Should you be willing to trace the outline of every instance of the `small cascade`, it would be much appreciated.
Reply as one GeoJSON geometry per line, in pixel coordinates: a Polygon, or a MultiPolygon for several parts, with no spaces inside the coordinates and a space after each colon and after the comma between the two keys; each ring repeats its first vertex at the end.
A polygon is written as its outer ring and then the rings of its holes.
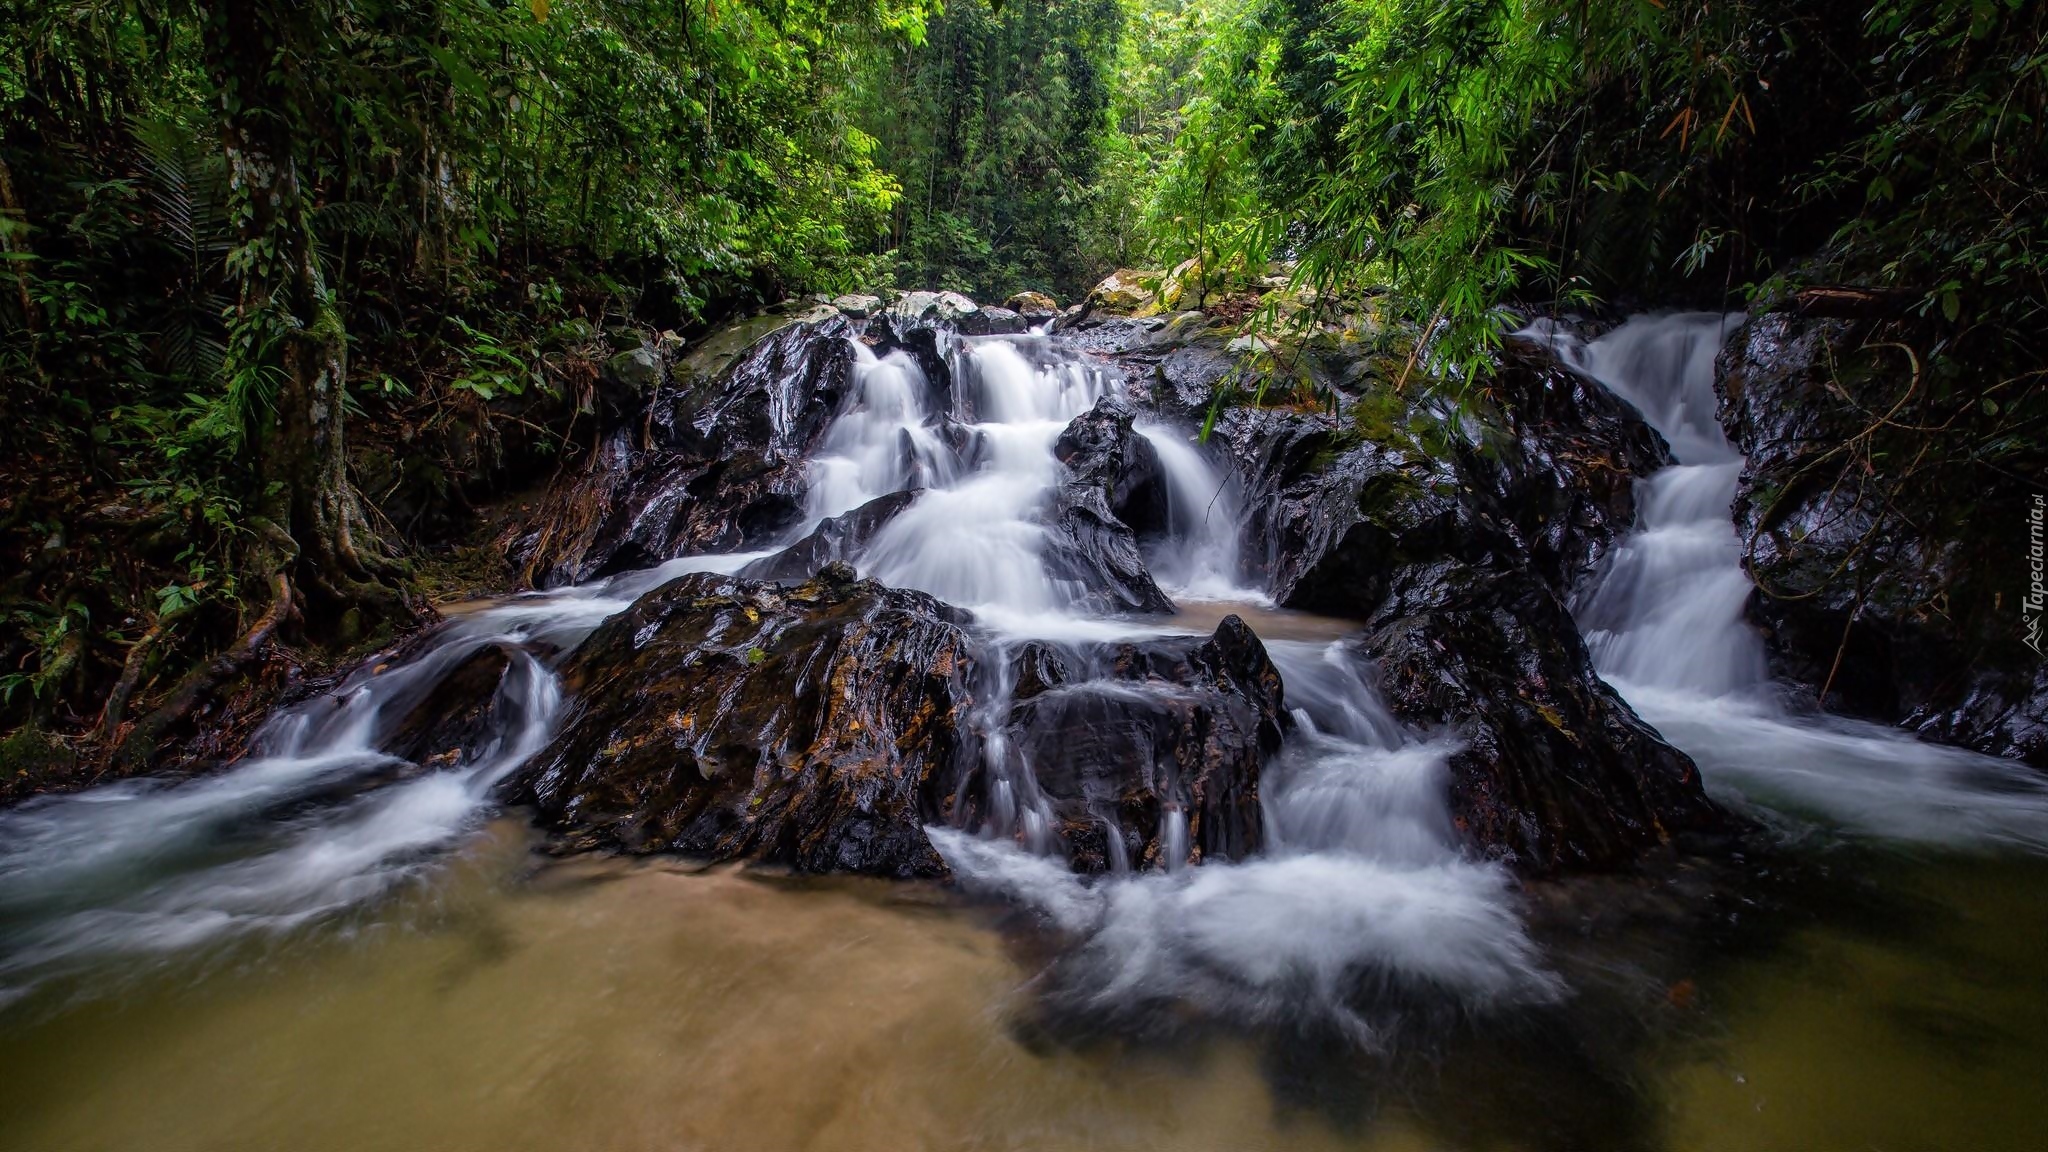
{"type": "Polygon", "coordinates": [[[1101,882],[1069,872],[1058,860],[1021,851],[1013,842],[936,829],[932,837],[962,883],[1031,908],[1082,942],[1045,976],[1054,1004],[1094,1019],[1134,1012],[1161,1001],[1191,1001],[1250,1023],[1307,1018],[1336,1026],[1366,1048],[1387,1045],[1406,997],[1448,993],[1469,1005],[1543,1001],[1562,992],[1519,921],[1506,871],[1462,856],[1445,806],[1446,761],[1456,744],[1416,739],[1402,732],[1343,644],[1275,641],[1266,647],[1283,676],[1300,729],[1261,783],[1269,844],[1261,858],[1185,869],[1185,813],[1166,813],[1167,870],[1101,882]],[[1375,1003],[1358,1003],[1362,982],[1379,989],[1375,1003]]]}
{"type": "Polygon", "coordinates": [[[957,472],[957,458],[941,439],[928,406],[929,384],[914,361],[898,349],[879,357],[865,343],[850,341],[856,358],[852,373],[854,388],[846,406],[837,416],[809,464],[808,520],[799,535],[828,517],[837,516],[889,492],[940,485],[951,480],[957,472]]]}
{"type": "Polygon", "coordinates": [[[1271,604],[1262,591],[1241,585],[1240,543],[1241,507],[1234,483],[1225,479],[1185,431],[1170,425],[1141,421],[1134,428],[1156,451],[1167,482],[1171,535],[1150,550],[1149,565],[1162,587],[1177,600],[1203,600],[1271,604]]]}
{"type": "Polygon", "coordinates": [[[1879,837],[1956,845],[2008,844],[2048,852],[2048,787],[2039,776],[2006,761],[1919,742],[1894,729],[1836,717],[1789,712],[1770,683],[1763,642],[1744,617],[1751,590],[1730,508],[1744,462],[1716,422],[1714,359],[1741,314],[1681,313],[1636,317],[1590,343],[1540,319],[1520,335],[1552,347],[1561,361],[1631,402],[1669,443],[1678,462],[1637,483],[1637,527],[1614,551],[1606,569],[1574,608],[1597,668],[1643,716],[1704,767],[1709,786],[1879,837]]]}
{"type": "Polygon", "coordinates": [[[331,691],[275,716],[255,738],[251,756],[223,774],[182,782],[142,779],[30,802],[0,814],[0,1002],[50,976],[71,973],[107,959],[150,957],[254,933],[279,933],[362,905],[417,877],[480,824],[492,805],[492,788],[546,744],[561,711],[562,694],[550,663],[649,589],[690,569],[737,567],[752,556],[723,556],[679,561],[582,587],[515,598],[457,616],[414,656],[397,664],[371,660],[331,691]],[[488,647],[507,651],[510,661],[492,706],[493,731],[463,760],[440,768],[412,764],[383,750],[395,722],[423,703],[453,670],[488,647]]]}
{"type": "Polygon", "coordinates": [[[1743,461],[1717,424],[1713,378],[1715,357],[1727,333],[1739,325],[1741,314],[1691,313],[1634,318],[1590,345],[1552,331],[1547,337],[1565,362],[1629,400],[1666,439],[1677,462],[1639,485],[1637,530],[1616,548],[1605,576],[1576,611],[1598,669],[1612,681],[1716,697],[1755,692],[1765,685],[1767,673],[1763,644],[1743,616],[1751,585],[1741,568],[1742,547],[1729,513],[1743,461]]]}
{"type": "MultiPolygon", "coordinates": [[[[1037,516],[1063,472],[1052,447],[1067,423],[1090,408],[1106,388],[1101,376],[1076,360],[1046,356],[1042,338],[988,338],[966,342],[954,359],[960,383],[953,411],[924,418],[945,423],[944,430],[926,426],[911,444],[936,443],[941,450],[925,473],[924,494],[880,531],[855,562],[862,573],[892,585],[920,589],[959,606],[1025,616],[1060,612],[1070,600],[1045,572],[1041,552],[1045,529],[1037,516]]],[[[842,417],[828,434],[828,443],[866,441],[858,451],[875,456],[900,453],[905,435],[897,425],[842,417]]],[[[861,373],[863,393],[876,375],[895,375],[895,353],[861,373]]],[[[897,487],[913,487],[907,474],[897,487]]]]}

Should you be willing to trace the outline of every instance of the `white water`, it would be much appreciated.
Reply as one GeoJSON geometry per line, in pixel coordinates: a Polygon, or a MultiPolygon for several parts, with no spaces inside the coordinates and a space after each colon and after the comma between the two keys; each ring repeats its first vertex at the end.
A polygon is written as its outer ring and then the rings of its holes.
{"type": "Polygon", "coordinates": [[[965,885],[1028,906],[1078,942],[1057,970],[1058,992],[1074,1009],[1107,1015],[1159,1001],[1191,1002],[1247,1023],[1310,1019],[1338,1026],[1368,1048],[1384,1045],[1386,1023],[1358,998],[1436,993],[1471,1007],[1553,998],[1563,990],[1542,964],[1520,922],[1505,871],[1465,859],[1457,849],[1445,799],[1445,761],[1455,745],[1409,738],[1380,703],[1341,643],[1273,642],[1266,645],[1282,674],[1299,729],[1261,783],[1269,846],[1262,858],[1096,880],[1073,874],[1058,858],[1023,851],[1012,841],[936,828],[932,838],[965,885]]]}
{"type": "MultiPolygon", "coordinates": [[[[733,571],[755,556],[689,558],[578,589],[514,598],[460,617],[410,663],[364,668],[337,689],[278,718],[259,740],[260,755],[211,780],[120,785],[0,814],[0,988],[110,959],[146,957],[251,932],[281,932],[365,903],[418,875],[484,818],[493,786],[547,741],[562,705],[551,663],[639,595],[688,570],[733,571]],[[487,644],[509,648],[518,663],[502,711],[517,720],[470,762],[423,773],[378,751],[379,727],[405,714],[458,662],[487,644]]],[[[1263,786],[1270,852],[1262,859],[1190,869],[1186,813],[1166,816],[1167,872],[1086,880],[1068,871],[1044,796],[1002,737],[1009,686],[994,684],[972,721],[988,739],[992,818],[979,837],[939,828],[932,835],[967,885],[1008,895],[1085,938],[1068,969],[1074,993],[1107,1005],[1133,997],[1186,996],[1253,1019],[1303,1013],[1339,1022],[1368,1044],[1380,1027],[1353,1006],[1358,989],[1441,992],[1472,1004],[1556,993],[1518,921],[1505,872],[1462,859],[1446,812],[1443,744],[1416,741],[1391,720],[1341,645],[1274,643],[1299,728],[1263,786]]],[[[949,350],[958,387],[943,406],[910,358],[857,350],[852,389],[812,462],[809,516],[798,532],[890,491],[922,490],[853,560],[863,574],[974,609],[984,628],[988,666],[1026,635],[1079,643],[1167,633],[1173,624],[1089,617],[1042,563],[1043,514],[1065,471],[1052,451],[1061,430],[1109,390],[1104,374],[1043,336],[958,341],[949,350]]],[[[1262,601],[1236,584],[1238,510],[1234,494],[1183,430],[1148,422],[1140,430],[1156,449],[1168,484],[1170,532],[1149,549],[1161,582],[1183,598],[1262,601]]]]}
{"type": "Polygon", "coordinates": [[[1713,359],[1741,314],[1686,313],[1638,317],[1586,344],[1540,320],[1522,335],[1552,346],[1566,363],[1633,403],[1670,444],[1677,462],[1638,486],[1638,523],[1576,611],[1597,667],[1641,715],[1700,763],[1710,788],[1752,804],[1806,814],[1829,824],[1881,838],[1964,847],[2002,845],[2048,851],[2048,785],[2021,765],[1921,742],[1890,728],[1834,717],[1794,714],[1785,709],[1768,677],[1762,641],[1743,616],[1752,585],[1744,571],[1730,507],[1744,461],[1717,424],[1713,359]]]}
{"type": "MultiPolygon", "coordinates": [[[[1303,1013],[1344,1024],[1363,1042],[1374,1042],[1375,1026],[1348,1005],[1363,981],[1413,991],[1426,985],[1470,1002],[1555,993],[1517,919],[1505,872],[1461,858],[1445,801],[1445,745],[1416,742],[1394,723],[1340,645],[1270,644],[1301,726],[1263,788],[1270,851],[1264,859],[1189,869],[1186,813],[1170,810],[1163,819],[1166,872],[1132,876],[1118,836],[1109,837],[1113,877],[1086,879],[1067,870],[1049,802],[1003,732],[1010,685],[995,683],[971,722],[985,738],[991,812],[979,835],[933,828],[933,839],[966,886],[1016,900],[1084,939],[1066,969],[1073,993],[1102,1008],[1160,997],[1186,997],[1249,1018],[1303,1013]]],[[[1004,669],[1013,644],[1027,636],[1080,644],[1161,633],[1161,625],[1089,617],[1072,607],[1081,594],[1045,574],[1041,514],[1065,472],[1052,451],[1061,431],[1110,389],[1101,371],[1042,337],[962,340],[951,358],[958,386],[950,410],[937,410],[915,365],[900,355],[859,360],[851,404],[830,431],[813,483],[833,494],[812,508],[820,516],[920,481],[926,490],[853,560],[863,574],[971,608],[990,631],[987,663],[1004,669]]],[[[1148,565],[1163,589],[1178,599],[1271,603],[1238,581],[1239,506],[1235,494],[1184,429],[1147,421],[1135,427],[1157,453],[1167,483],[1170,532],[1148,548],[1148,565]]],[[[1099,681],[1073,690],[1109,692],[1145,689],[1099,681]]]]}
{"type": "Polygon", "coordinates": [[[26,803],[0,814],[0,1003],[42,979],[113,958],[144,959],[250,933],[280,933],[363,904],[418,876],[479,824],[491,807],[491,788],[544,745],[559,715],[562,694],[549,663],[642,593],[688,570],[735,568],[751,555],[688,559],[574,589],[523,596],[455,618],[420,656],[398,665],[372,661],[333,690],[275,717],[256,738],[254,755],[220,775],[186,781],[138,780],[26,803]],[[501,730],[465,762],[425,771],[378,750],[379,739],[461,662],[491,645],[506,649],[513,659],[496,704],[501,730]]]}
{"type": "MultiPolygon", "coordinates": [[[[857,344],[853,391],[812,464],[812,523],[893,491],[924,488],[914,503],[888,523],[853,561],[862,574],[891,585],[920,589],[975,613],[1008,634],[1078,639],[1128,634],[1130,628],[1091,619],[1071,609],[1083,592],[1048,576],[1042,557],[1046,530],[1041,517],[1065,473],[1053,450],[1061,431],[1110,391],[1102,371],[1041,335],[960,339],[947,350],[957,385],[950,406],[939,406],[916,363],[898,351],[880,358],[857,344]]],[[[1173,533],[1151,549],[1155,577],[1169,594],[1187,598],[1259,601],[1259,594],[1238,585],[1238,505],[1221,476],[1184,430],[1148,422],[1136,429],[1157,451],[1167,483],[1173,533]]]]}

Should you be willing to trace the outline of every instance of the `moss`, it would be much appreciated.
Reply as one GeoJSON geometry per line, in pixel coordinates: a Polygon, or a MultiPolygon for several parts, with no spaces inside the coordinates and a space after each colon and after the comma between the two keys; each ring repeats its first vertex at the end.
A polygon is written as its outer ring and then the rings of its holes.
{"type": "Polygon", "coordinates": [[[442,604],[474,599],[503,590],[513,583],[514,575],[502,552],[493,542],[485,541],[451,548],[415,558],[414,573],[418,586],[431,602],[442,604]]]}
{"type": "Polygon", "coordinates": [[[0,794],[33,791],[68,777],[77,767],[77,756],[63,740],[32,725],[26,725],[0,740],[0,794]]]}
{"type": "Polygon", "coordinates": [[[1366,441],[1389,446],[1406,446],[1412,441],[1405,426],[1409,408],[1406,399],[1389,387],[1375,387],[1367,390],[1359,397],[1352,410],[1353,421],[1359,435],[1366,441]]]}

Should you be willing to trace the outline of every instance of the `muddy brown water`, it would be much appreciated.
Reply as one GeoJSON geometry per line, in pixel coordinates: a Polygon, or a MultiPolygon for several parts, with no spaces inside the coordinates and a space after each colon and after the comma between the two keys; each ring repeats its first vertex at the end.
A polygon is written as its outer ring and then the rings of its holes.
{"type": "MultiPolygon", "coordinates": [[[[28,1150],[545,1150],[1282,1149],[1564,1148],[1613,1130],[1568,1120],[1586,1101],[1528,1099],[1511,1064],[1465,1100],[1428,1092],[1356,1107],[1370,1088],[1343,1071],[1290,1075],[1316,1053],[1285,1054],[1286,1040],[1216,1031],[1168,1041],[1050,1042],[1019,1023],[1031,994],[1032,962],[992,914],[933,886],[800,879],[736,869],[699,871],[672,861],[543,860],[520,824],[507,819],[429,879],[362,918],[46,991],[0,1011],[0,1148],[28,1150]]],[[[1793,925],[1766,950],[1716,966],[1686,991],[1683,1024],[1618,1070],[1637,1116],[1627,1144],[1679,1150],[2048,1148],[2040,1078],[2048,1063],[2048,867],[2039,861],[1877,855],[1857,865],[1885,895],[1878,910],[1835,916],[1825,906],[1784,913],[1793,925]]]]}

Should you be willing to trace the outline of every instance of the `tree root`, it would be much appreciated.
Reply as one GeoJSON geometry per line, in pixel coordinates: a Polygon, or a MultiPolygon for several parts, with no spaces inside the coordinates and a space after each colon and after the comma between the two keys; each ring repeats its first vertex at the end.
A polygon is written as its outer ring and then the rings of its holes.
{"type": "Polygon", "coordinates": [[[190,607],[183,607],[158,615],[147,631],[129,649],[124,660],[122,672],[104,703],[97,728],[100,740],[112,742],[120,728],[128,703],[139,686],[149,658],[164,639],[170,635],[177,622],[190,612],[190,607]]]}
{"type": "Polygon", "coordinates": [[[165,735],[222,686],[241,676],[268,653],[278,628],[294,615],[293,588],[288,572],[281,567],[272,577],[272,599],[262,616],[225,652],[190,672],[158,707],[130,728],[115,747],[109,761],[126,771],[142,766],[153,756],[165,735]]]}

